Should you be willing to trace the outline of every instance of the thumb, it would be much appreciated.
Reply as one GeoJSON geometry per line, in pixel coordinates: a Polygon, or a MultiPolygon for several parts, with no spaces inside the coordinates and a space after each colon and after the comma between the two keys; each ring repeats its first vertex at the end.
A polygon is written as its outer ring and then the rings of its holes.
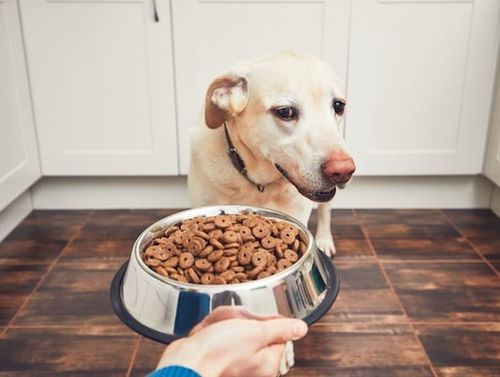
{"type": "Polygon", "coordinates": [[[277,319],[273,319],[257,322],[263,335],[260,340],[262,346],[264,347],[272,344],[283,343],[289,341],[294,341],[299,339],[306,335],[308,329],[307,324],[303,321],[298,319],[282,318],[277,319]]]}

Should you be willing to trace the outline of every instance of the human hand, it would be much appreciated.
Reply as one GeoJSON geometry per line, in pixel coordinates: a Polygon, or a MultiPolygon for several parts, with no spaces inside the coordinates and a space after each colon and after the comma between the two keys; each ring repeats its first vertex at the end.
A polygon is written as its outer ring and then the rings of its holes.
{"type": "Polygon", "coordinates": [[[283,318],[275,316],[261,317],[238,308],[222,308],[214,311],[192,330],[190,335],[171,344],[165,351],[159,363],[158,368],[170,365],[183,365],[196,371],[204,377],[237,376],[268,377],[275,377],[278,373],[280,361],[286,342],[299,339],[307,333],[307,325],[301,320],[283,318]]]}

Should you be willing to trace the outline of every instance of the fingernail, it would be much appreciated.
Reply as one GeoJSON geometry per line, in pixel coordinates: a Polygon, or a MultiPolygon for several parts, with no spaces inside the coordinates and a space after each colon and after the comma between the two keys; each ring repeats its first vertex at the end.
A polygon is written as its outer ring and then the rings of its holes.
{"type": "Polygon", "coordinates": [[[307,332],[308,330],[308,328],[305,322],[301,321],[295,321],[293,325],[292,330],[294,337],[299,338],[303,337],[307,332]]]}

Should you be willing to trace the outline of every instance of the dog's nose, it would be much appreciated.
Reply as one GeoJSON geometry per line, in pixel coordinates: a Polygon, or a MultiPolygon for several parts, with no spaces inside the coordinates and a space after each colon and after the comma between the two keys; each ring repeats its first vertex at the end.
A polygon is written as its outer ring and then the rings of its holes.
{"type": "Polygon", "coordinates": [[[338,153],[330,155],[326,161],[321,165],[322,173],[331,183],[336,184],[342,184],[347,182],[352,176],[356,168],[353,160],[350,156],[345,153],[338,153]]]}

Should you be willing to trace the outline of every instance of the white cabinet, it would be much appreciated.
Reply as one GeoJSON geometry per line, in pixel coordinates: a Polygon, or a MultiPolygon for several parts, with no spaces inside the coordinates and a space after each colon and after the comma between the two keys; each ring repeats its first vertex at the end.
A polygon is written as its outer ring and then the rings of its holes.
{"type": "Polygon", "coordinates": [[[492,116],[490,124],[490,128],[487,140],[487,147],[486,151],[483,171],[486,176],[493,181],[496,185],[500,187],[500,85],[500,64],[497,67],[497,74],[496,93],[494,102],[492,104],[492,116]]]}
{"type": "Polygon", "coordinates": [[[16,0],[0,0],[0,211],[25,190],[40,177],[40,172],[38,160],[29,90],[18,10],[16,0]]]}
{"type": "Polygon", "coordinates": [[[171,43],[170,9],[168,0],[94,0],[90,1],[72,0],[22,0],[20,1],[41,157],[43,175],[141,175],[178,174],[177,143],[174,107],[174,91],[171,43]]]}
{"type": "Polygon", "coordinates": [[[180,171],[186,175],[189,165],[189,129],[199,118],[206,89],[214,77],[241,60],[290,49],[311,53],[327,59],[334,67],[339,77],[345,77],[347,57],[349,1],[309,0],[250,1],[234,0],[213,1],[199,0],[173,0],[172,4],[178,123],[179,131],[180,171]]]}
{"type": "Polygon", "coordinates": [[[473,174],[481,172],[490,101],[494,78],[499,25],[498,19],[500,2],[496,0],[472,0],[468,1],[440,0],[353,0],[350,18],[350,37],[347,96],[349,104],[346,123],[346,139],[357,162],[357,173],[363,175],[473,174]]]}

